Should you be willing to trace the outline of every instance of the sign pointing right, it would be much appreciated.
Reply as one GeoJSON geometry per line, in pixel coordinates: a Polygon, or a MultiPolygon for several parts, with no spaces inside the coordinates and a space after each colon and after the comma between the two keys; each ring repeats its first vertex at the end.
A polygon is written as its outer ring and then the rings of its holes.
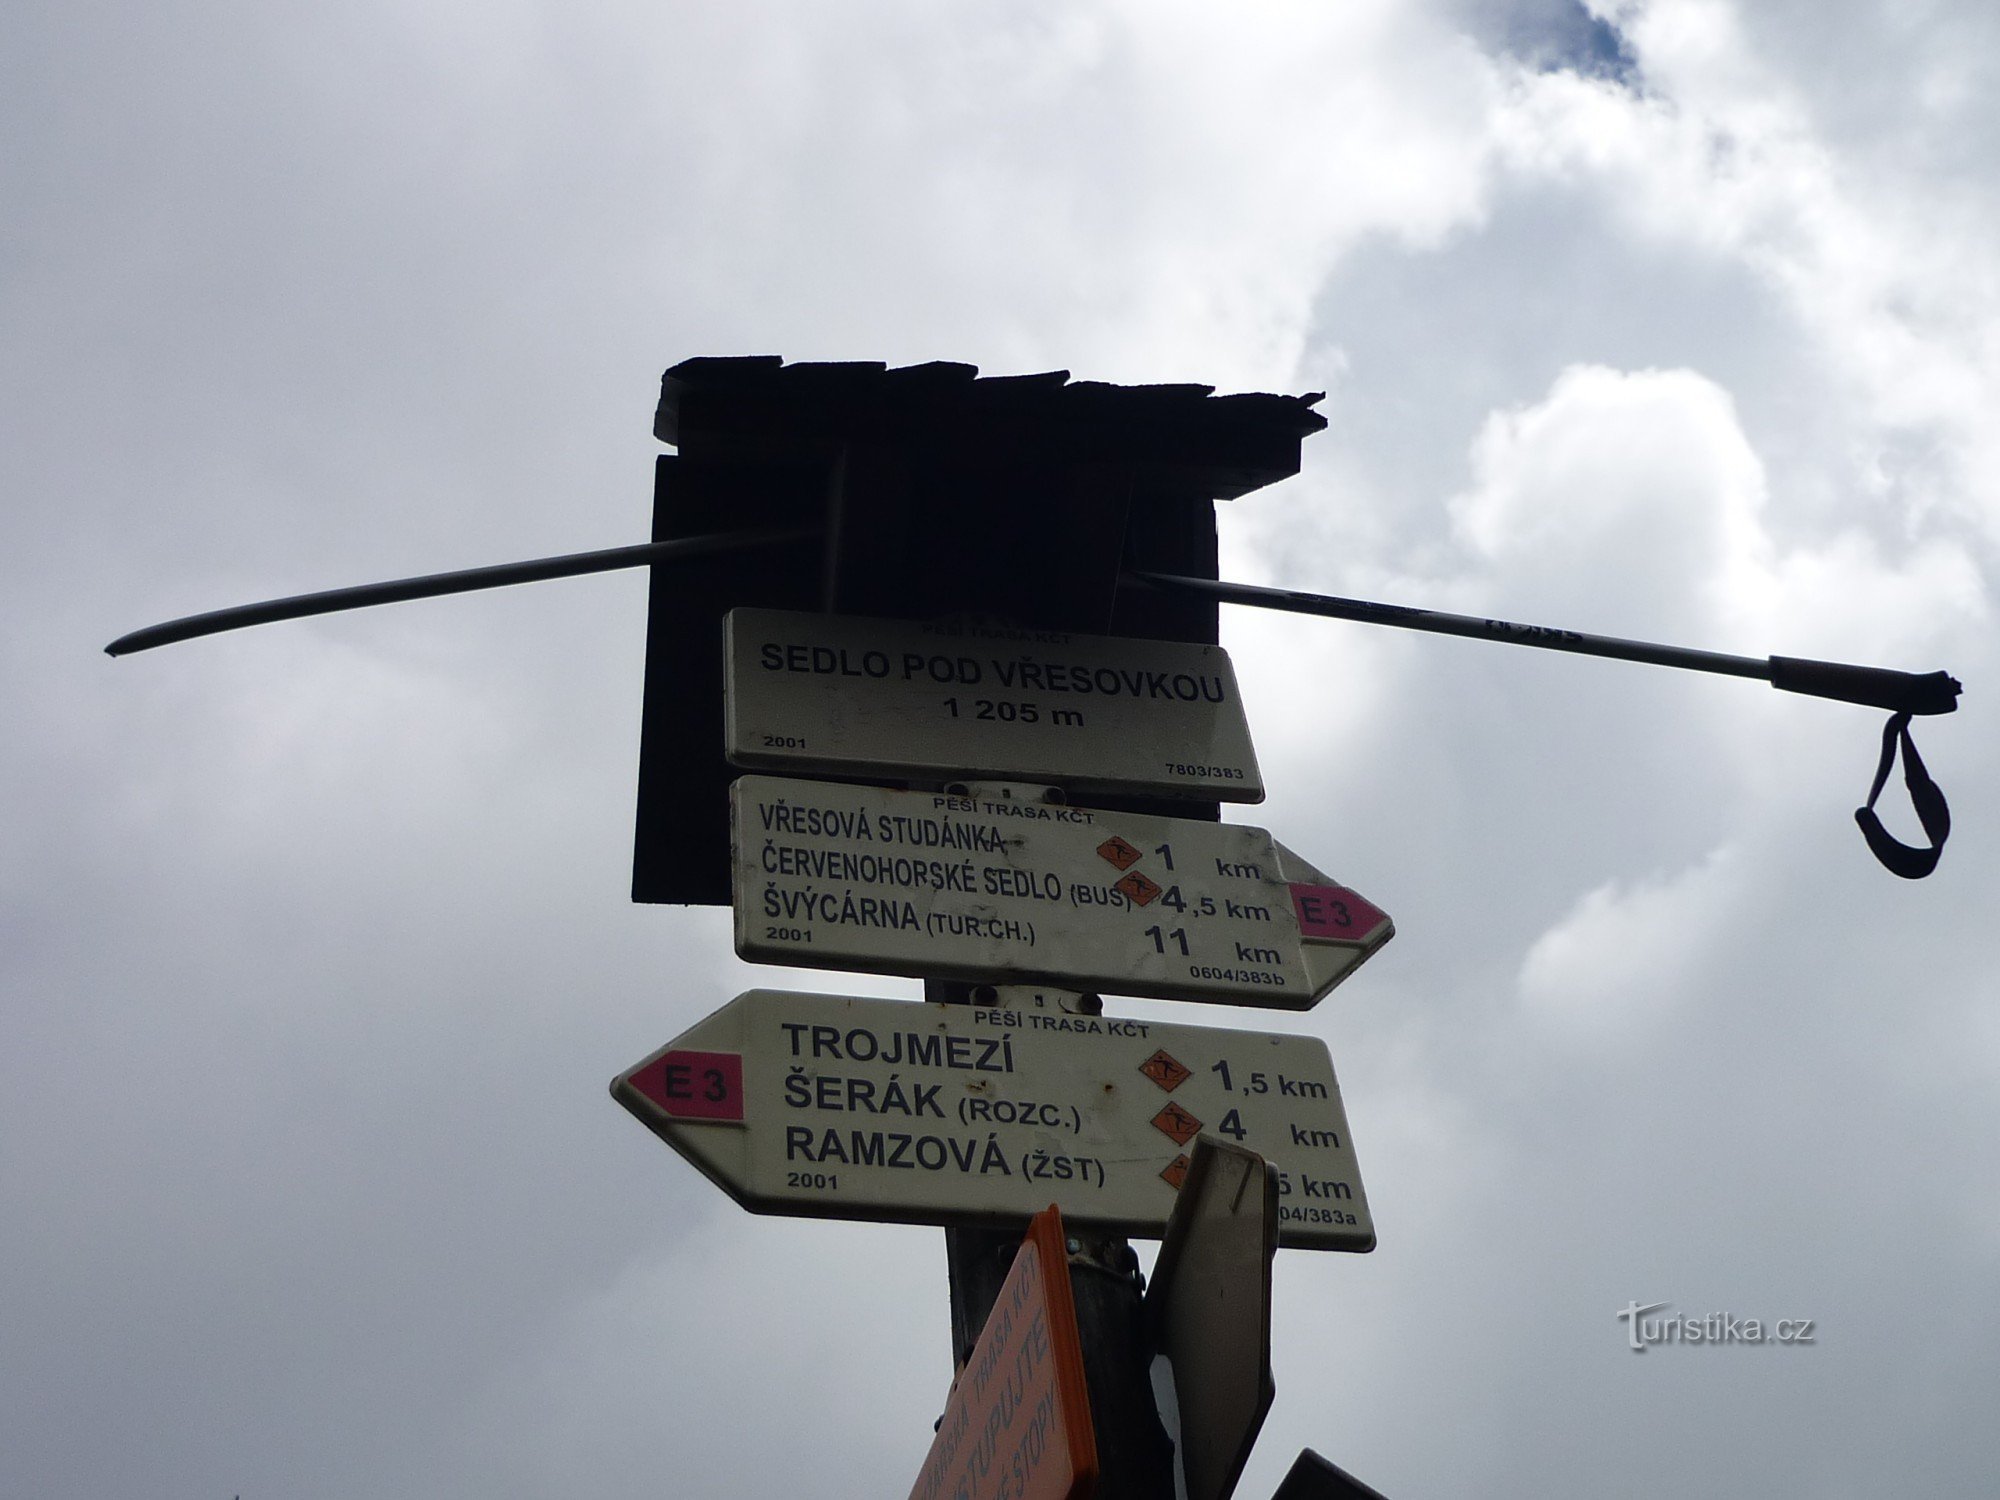
{"type": "Polygon", "coordinates": [[[1387,914],[1256,827],[1044,803],[977,786],[937,793],[744,775],[732,789],[736,951],[753,962],[980,981],[1045,983],[1075,990],[1299,1010],[1311,1007],[1394,935],[1387,914]]]}

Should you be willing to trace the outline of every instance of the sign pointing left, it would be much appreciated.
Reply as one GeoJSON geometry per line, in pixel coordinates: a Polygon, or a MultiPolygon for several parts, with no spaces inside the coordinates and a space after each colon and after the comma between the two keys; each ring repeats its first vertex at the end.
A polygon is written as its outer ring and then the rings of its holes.
{"type": "Polygon", "coordinates": [[[1174,1212],[1197,1134],[1205,1130],[1269,1158],[1279,1194],[1279,1242],[1302,1248],[1367,1251],[1375,1237],[1326,1044],[1317,1038],[1068,1014],[1034,991],[1007,990],[1008,1002],[982,1008],[756,989],[738,997],[614,1081],[613,1096],[688,1161],[752,1212],[934,1224],[1018,1223],[1053,1201],[1072,1219],[1128,1234],[1159,1236],[1174,1212]]]}

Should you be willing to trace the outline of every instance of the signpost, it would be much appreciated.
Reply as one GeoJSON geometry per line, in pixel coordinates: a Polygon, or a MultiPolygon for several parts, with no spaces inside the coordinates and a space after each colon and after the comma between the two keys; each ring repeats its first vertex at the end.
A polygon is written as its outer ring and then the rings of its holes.
{"type": "Polygon", "coordinates": [[[1281,1245],[1362,1252],[1374,1245],[1374,1232],[1330,1056],[1320,1039],[1069,1014],[1032,990],[1001,990],[1002,1003],[981,1008],[753,989],[613,1081],[613,1097],[745,1207],[757,1212],[952,1225],[1015,1224],[1053,1200],[1071,1220],[1111,1232],[1157,1237],[1165,1231],[1201,1131],[1255,1151],[1274,1163],[1281,1245]]]}
{"type": "MultiPolygon", "coordinates": [[[[773,358],[683,361],[664,376],[655,434],[684,450],[658,463],[652,543],[269,602],[176,622],[113,642],[112,654],[265,620],[641,564],[652,565],[633,900],[733,905],[737,952],[753,961],[922,976],[936,1005],[750,990],[614,1081],[613,1095],[699,1169],[752,1211],[946,1224],[954,1349],[969,1354],[911,1500],[1149,1500],[1171,1487],[1168,1443],[1152,1398],[1136,1261],[1120,1234],[1166,1235],[1150,1307],[1184,1450],[1184,1500],[1226,1500],[1269,1400],[1270,1259],[1275,1245],[1366,1252],[1375,1239],[1331,1062],[1318,1039],[1105,1018],[1094,991],[1305,1010],[1394,935],[1384,912],[1254,827],[1067,805],[1067,799],[1256,803],[1265,795],[1233,669],[1216,636],[1217,554],[1213,505],[1294,473],[1319,398],[1069,381],[1067,372],[982,380],[970,365],[791,364],[773,358]],[[948,787],[937,794],[851,784],[880,779],[948,787]],[[737,768],[845,778],[841,784],[737,773],[737,768]],[[1033,1224],[998,1285],[1014,1233],[1033,1224]]],[[[1949,710],[1957,683],[1793,661],[1791,678],[1846,676],[1841,695],[1917,713],[1949,710]]],[[[1384,607],[1319,599],[1312,608],[1378,619],[1384,607]]]]}
{"type": "Polygon", "coordinates": [[[737,607],[727,618],[725,742],[729,760],[742,767],[942,781],[972,775],[1058,783],[1081,792],[1140,792],[1254,803],[1265,793],[1231,662],[1221,646],[961,624],[927,624],[737,607]]]}
{"type": "Polygon", "coordinates": [[[968,1362],[957,1379],[909,1500],[1085,1500],[1098,1479],[1098,1461],[1061,1215],[1054,1205],[1035,1215],[968,1362]]]}
{"type": "Polygon", "coordinates": [[[1170,1221],[1145,1300],[1157,1350],[1170,1376],[1172,1413],[1177,1419],[1177,1447],[1186,1500],[1229,1500],[1276,1392],[1270,1364],[1272,1260],[1278,1245],[1280,1205],[1276,1182],[1257,1153],[1204,1136],[1197,1141],[1190,1172],[1170,1221]]]}
{"type": "Polygon", "coordinates": [[[1008,977],[1113,993],[1301,1010],[1309,1008],[1394,934],[1388,916],[1255,827],[1054,805],[976,786],[954,795],[745,775],[735,784],[732,809],[736,951],[749,961],[980,981],[1008,977]]]}
{"type": "MultiPolygon", "coordinates": [[[[786,363],[771,357],[684,360],[664,376],[655,434],[684,450],[658,464],[652,543],[277,600],[172,622],[113,641],[112,655],[269,620],[643,564],[652,566],[634,900],[713,904],[732,894],[738,953],[754,961],[918,975],[937,982],[1023,980],[1163,998],[1306,1010],[1394,934],[1387,915],[1256,828],[1058,805],[1071,792],[1257,803],[1265,795],[1231,666],[1215,639],[1218,600],[1759,678],[1777,687],[1891,710],[1873,793],[1856,818],[1883,864],[1912,879],[1933,868],[1951,821],[1908,736],[1909,716],[1953,711],[1956,679],[1773,656],[1766,661],[1219,581],[1212,505],[1298,472],[1299,439],[1326,426],[1311,397],[1069,381],[1068,371],[986,380],[967,364],[786,363]],[[1900,844],[1873,813],[1899,738],[1927,849],[1900,844]],[[963,784],[937,794],[734,774],[732,767],[963,784]],[[752,607],[810,602],[926,623],[752,607]],[[731,782],[732,865],[723,879],[721,787],[731,782]],[[668,564],[699,557],[699,577],[669,576],[668,564]]],[[[1172,1376],[1187,1500],[1227,1500],[1269,1401],[1270,1260],[1276,1245],[1367,1251],[1375,1242],[1329,1057],[1318,1040],[1080,1015],[1023,986],[982,1007],[749,991],[613,1082],[618,1100],[753,1211],[963,1225],[949,1243],[955,1348],[969,1343],[999,1263],[987,1246],[1050,1197],[1101,1231],[1166,1235],[1149,1309],[1172,1376]]],[[[1078,1500],[1099,1479],[1120,1498],[1159,1489],[1130,1248],[1113,1240],[1074,1251],[1096,1269],[1082,1305],[1097,1392],[1083,1390],[1083,1351],[1057,1207],[1037,1216],[955,1393],[912,1500],[1078,1500]]],[[[1306,1450],[1276,1500],[1366,1500],[1377,1493],[1306,1450]]]]}

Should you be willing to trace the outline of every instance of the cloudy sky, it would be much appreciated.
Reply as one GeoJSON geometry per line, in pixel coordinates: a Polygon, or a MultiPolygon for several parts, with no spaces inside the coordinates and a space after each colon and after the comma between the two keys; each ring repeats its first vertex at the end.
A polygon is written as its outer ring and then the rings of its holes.
{"type": "Polygon", "coordinates": [[[1113,1001],[1113,1011],[1318,1033],[1333,1048],[1381,1241],[1372,1256],[1279,1256],[1275,1407],[1239,1493],[1261,1499],[1307,1445],[1393,1496],[1985,1494],[2000,1463],[2000,1010],[1995,1003],[2000,409],[2000,12],[1978,0],[1354,0],[1339,5],[1098,3],[109,5],[31,0],[10,10],[0,127],[0,664],[0,893],[0,1493],[34,1498],[902,1494],[950,1378],[942,1238],[936,1230],[749,1217],[611,1102],[610,1077],[756,983],[911,996],[908,981],[759,971],[732,957],[726,913],[628,903],[645,579],[623,573],[264,628],[111,662],[100,646],[134,626],[254,598],[645,539],[659,371],[695,353],[976,363],[987,371],[1329,394],[1300,477],[1224,508],[1226,576],[1735,651],[1950,669],[1968,684],[1962,712],[1918,727],[1960,827],[1933,879],[1904,883],[1878,868],[1855,831],[1882,716],[1738,682],[1238,610],[1224,617],[1272,795],[1254,820],[1394,914],[1397,941],[1309,1016],[1113,1001]],[[1629,1349],[1616,1311],[1816,1319],[1813,1347],[1629,1349]]]}

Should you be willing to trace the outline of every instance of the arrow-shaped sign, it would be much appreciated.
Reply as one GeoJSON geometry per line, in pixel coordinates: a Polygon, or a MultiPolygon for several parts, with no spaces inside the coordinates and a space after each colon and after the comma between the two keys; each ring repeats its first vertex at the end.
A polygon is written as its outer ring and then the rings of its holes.
{"type": "Polygon", "coordinates": [[[755,989],[740,996],[613,1082],[614,1097],[740,1203],[756,1212],[938,1224],[1020,1223],[1053,1200],[1068,1218],[1120,1233],[1159,1237],[1173,1212],[1198,1131],[1239,1143],[1270,1159],[1279,1194],[1280,1244],[1305,1248],[1369,1251],[1375,1238],[1330,1058],[1320,1039],[1067,1014],[1045,994],[1003,990],[1007,1003],[979,1008],[755,989]]]}
{"type": "Polygon", "coordinates": [[[971,980],[1039,981],[1080,990],[1293,1009],[1308,1009],[1394,934],[1388,916],[1255,827],[1023,801],[981,789],[939,794],[745,775],[732,795],[736,950],[749,961],[971,980]]]}

